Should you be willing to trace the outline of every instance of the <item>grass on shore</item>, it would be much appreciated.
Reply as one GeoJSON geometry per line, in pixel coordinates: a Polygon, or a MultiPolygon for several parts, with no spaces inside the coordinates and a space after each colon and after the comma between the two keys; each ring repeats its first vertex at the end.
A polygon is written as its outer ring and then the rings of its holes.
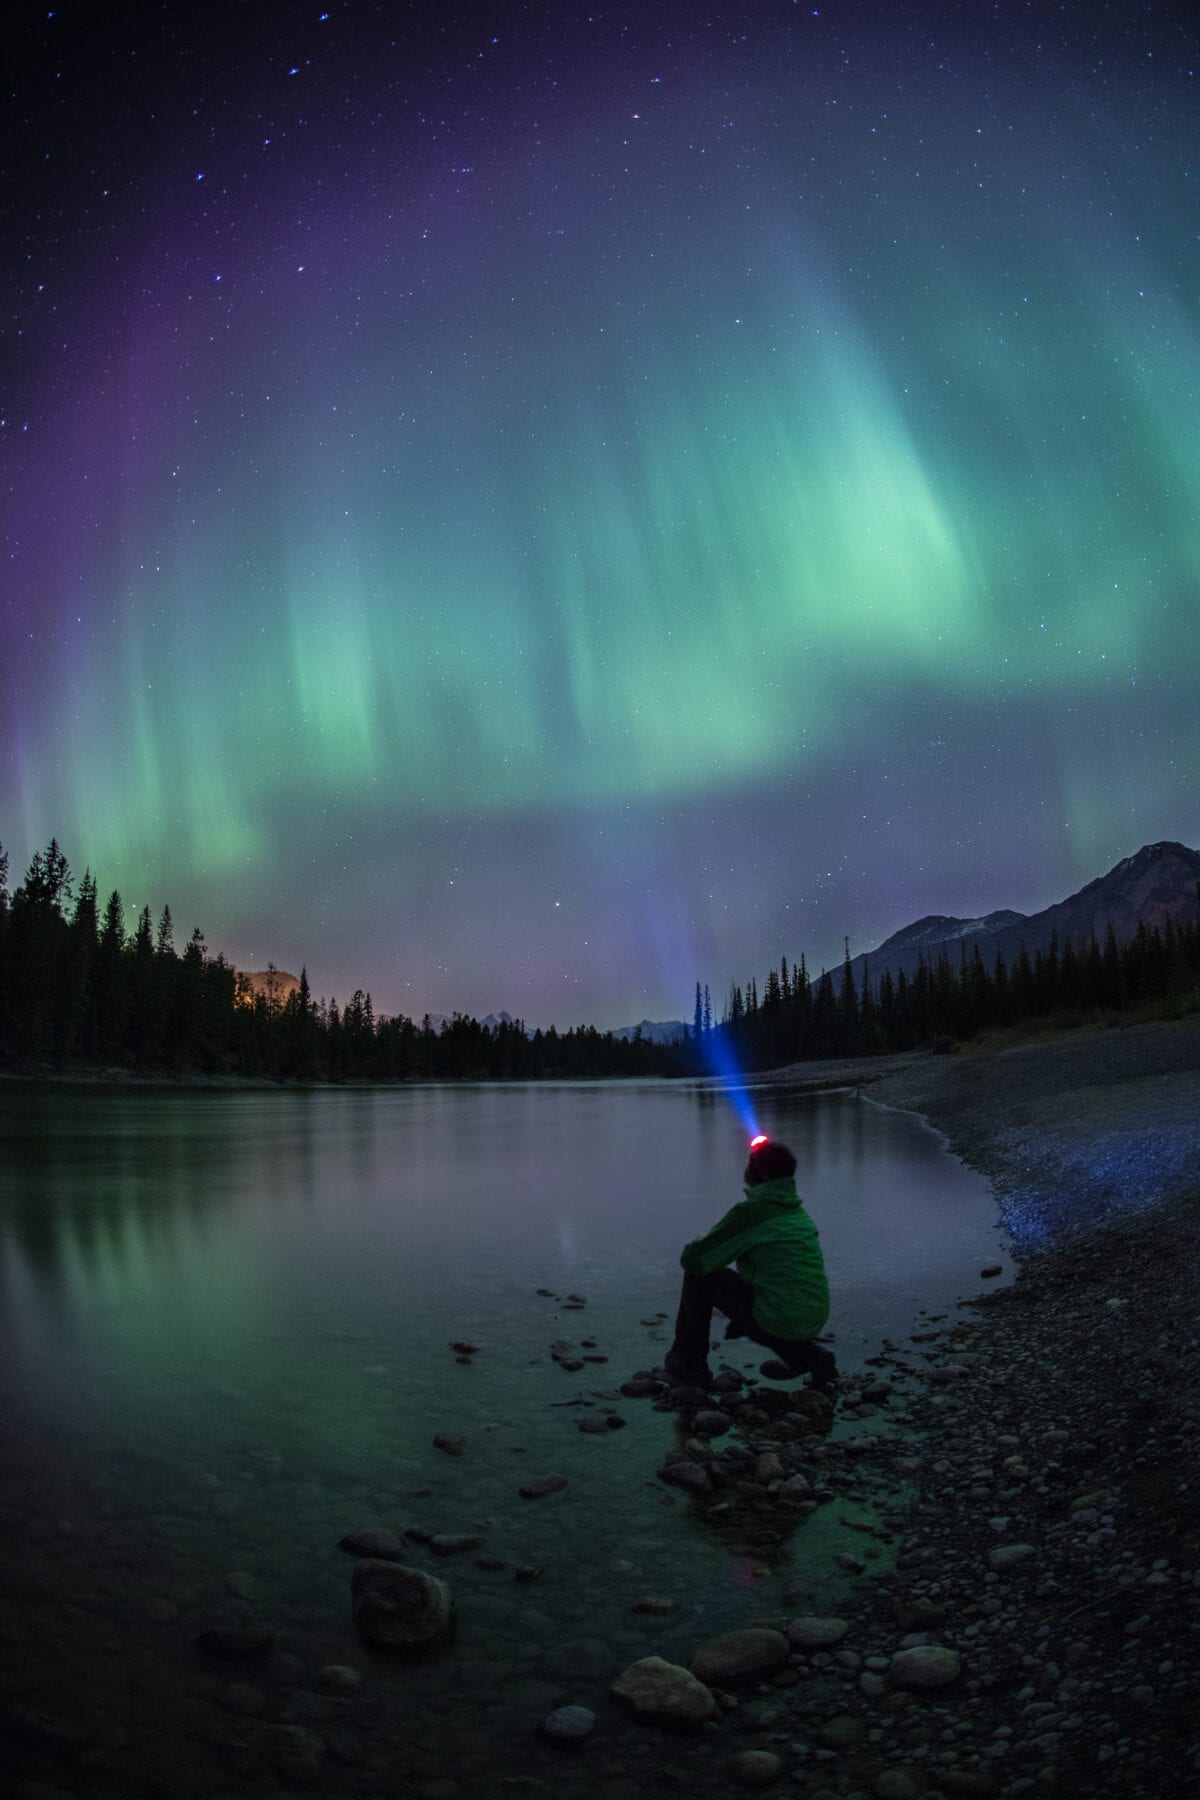
{"type": "Polygon", "coordinates": [[[1127,1009],[1061,1009],[1038,1018],[992,1028],[960,1044],[959,1048],[981,1055],[989,1055],[1028,1045],[1039,1044],[1082,1030],[1123,1029],[1138,1025],[1176,1021],[1200,1013],[1200,987],[1183,994],[1150,1002],[1140,1007],[1127,1009]]]}

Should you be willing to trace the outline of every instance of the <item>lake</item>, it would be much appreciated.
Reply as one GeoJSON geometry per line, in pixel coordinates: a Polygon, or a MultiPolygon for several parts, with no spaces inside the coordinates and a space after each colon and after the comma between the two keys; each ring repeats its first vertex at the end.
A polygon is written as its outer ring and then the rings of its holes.
{"type": "MultiPolygon", "coordinates": [[[[767,1565],[727,1542],[654,1474],[678,1436],[674,1419],[616,1394],[620,1383],[664,1354],[678,1292],[678,1249],[740,1198],[747,1137],[723,1095],[691,1085],[647,1083],[338,1090],[144,1090],[10,1085],[0,1090],[0,1515],[5,1533],[1,1695],[25,1778],[64,1779],[67,1792],[211,1800],[261,1781],[261,1764],[238,1738],[246,1717],[285,1720],[320,1732],[329,1749],[320,1791],[372,1796],[403,1775],[427,1800],[496,1792],[504,1776],[552,1776],[556,1792],[595,1792],[596,1762],[573,1770],[532,1734],[543,1713],[570,1700],[594,1707],[610,1730],[614,1797],[656,1739],[608,1719],[606,1686],[630,1660],[651,1653],[686,1662],[696,1641],[757,1611],[778,1610],[782,1585],[808,1570],[819,1596],[828,1555],[818,1514],[767,1565]],[[436,1564],[459,1598],[454,1643],[418,1666],[367,1654],[350,1627],[348,1531],[418,1525],[483,1536],[480,1550],[436,1564]],[[254,1618],[278,1630],[277,1652],[249,1669],[208,1664],[192,1646],[205,1625],[254,1618]],[[571,1401],[618,1405],[626,1429],[585,1436],[571,1401]],[[534,1504],[517,1497],[522,1481],[547,1471],[567,1475],[567,1491],[534,1504]],[[357,1667],[366,1682],[350,1697],[313,1679],[327,1664],[357,1667]],[[596,1360],[572,1375],[549,1355],[559,1338],[596,1360]],[[669,1619],[629,1612],[648,1593],[681,1601],[669,1619]],[[462,1457],[432,1447],[437,1432],[466,1434],[462,1457]],[[463,1363],[449,1346],[459,1339],[479,1348],[463,1363]]],[[[833,1292],[832,1345],[846,1368],[979,1287],[982,1266],[1007,1260],[990,1191],[920,1120],[840,1092],[812,1096],[762,1088],[753,1095],[763,1128],[796,1151],[798,1185],[820,1232],[833,1292]]],[[[753,1372],[755,1347],[735,1343],[731,1361],[753,1372]]]]}

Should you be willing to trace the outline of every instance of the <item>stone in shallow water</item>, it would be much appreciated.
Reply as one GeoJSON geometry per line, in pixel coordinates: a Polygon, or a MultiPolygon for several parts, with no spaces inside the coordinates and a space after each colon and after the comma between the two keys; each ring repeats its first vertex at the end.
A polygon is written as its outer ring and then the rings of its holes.
{"type": "Polygon", "coordinates": [[[559,1474],[548,1474],[532,1478],[521,1486],[519,1490],[520,1496],[527,1499],[533,1499],[545,1497],[565,1489],[568,1485],[567,1478],[559,1474]]]}
{"type": "Polygon", "coordinates": [[[629,1709],[638,1720],[678,1731],[694,1731],[719,1713],[717,1701],[706,1687],[688,1670],[658,1657],[648,1657],[631,1664],[610,1688],[611,1697],[629,1709]]]}
{"type": "Polygon", "coordinates": [[[893,1656],[889,1665],[889,1675],[898,1686],[913,1690],[926,1690],[940,1688],[956,1680],[961,1672],[961,1662],[956,1652],[944,1646],[924,1645],[899,1651],[893,1656]]]}
{"type": "Polygon", "coordinates": [[[325,1751],[324,1741],[316,1733],[296,1725],[253,1721],[240,1728],[237,1736],[251,1747],[271,1768],[288,1778],[304,1781],[312,1780],[319,1772],[325,1751]]]}
{"type": "Polygon", "coordinates": [[[449,1556],[462,1554],[481,1547],[485,1540],[481,1534],[437,1534],[428,1541],[428,1549],[440,1556],[449,1556]]]}
{"type": "Polygon", "coordinates": [[[776,1667],[785,1661],[788,1654],[788,1641],[781,1632],[770,1628],[750,1627],[726,1633],[707,1641],[698,1648],[691,1660],[691,1671],[701,1681],[708,1685],[737,1681],[776,1667]]]}
{"type": "Polygon", "coordinates": [[[405,1549],[399,1538],[385,1529],[364,1528],[348,1534],[340,1540],[339,1547],[348,1553],[362,1557],[401,1561],[405,1549]]]}
{"type": "Polygon", "coordinates": [[[587,1708],[577,1705],[567,1705],[556,1709],[545,1717],[539,1727],[540,1734],[549,1741],[564,1746],[576,1745],[585,1740],[596,1727],[596,1715],[587,1708]]]}
{"type": "Polygon", "coordinates": [[[438,1432],[433,1439],[433,1445],[447,1455],[458,1457],[464,1454],[468,1445],[468,1439],[464,1434],[451,1432],[438,1432]]]}
{"type": "Polygon", "coordinates": [[[361,1637],[373,1646],[403,1651],[417,1649],[440,1638],[448,1629],[454,1610],[454,1602],[448,1586],[425,1571],[388,1562],[364,1561],[355,1566],[352,1577],[352,1618],[361,1637]]]}
{"type": "Polygon", "coordinates": [[[669,1485],[677,1487],[689,1492],[701,1492],[710,1490],[711,1482],[706,1470],[698,1463],[687,1460],[683,1460],[664,1465],[658,1472],[659,1479],[669,1485]]]}
{"type": "Polygon", "coordinates": [[[261,1622],[244,1625],[212,1628],[201,1632],[196,1639],[197,1645],[206,1654],[223,1661],[250,1661],[266,1653],[274,1643],[275,1631],[261,1622]]]}

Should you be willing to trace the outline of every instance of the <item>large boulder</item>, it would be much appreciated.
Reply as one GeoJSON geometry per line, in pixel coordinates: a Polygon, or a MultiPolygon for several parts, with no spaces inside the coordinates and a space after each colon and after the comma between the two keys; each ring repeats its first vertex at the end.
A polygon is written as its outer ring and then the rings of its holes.
{"type": "Polygon", "coordinates": [[[422,1570],[386,1561],[370,1560],[358,1563],[352,1574],[352,1614],[355,1626],[365,1642],[379,1648],[403,1651],[417,1650],[445,1635],[453,1616],[454,1602],[447,1584],[422,1570]]]}
{"type": "Polygon", "coordinates": [[[629,1709],[638,1720],[678,1731],[695,1731],[719,1713],[718,1704],[708,1688],[686,1669],[652,1655],[631,1664],[613,1684],[610,1690],[611,1697],[629,1709]]]}

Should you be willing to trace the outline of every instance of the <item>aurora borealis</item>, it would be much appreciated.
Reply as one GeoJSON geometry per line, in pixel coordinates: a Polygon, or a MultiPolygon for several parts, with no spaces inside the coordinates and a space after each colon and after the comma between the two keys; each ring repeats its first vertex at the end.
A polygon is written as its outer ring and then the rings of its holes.
{"type": "Polygon", "coordinates": [[[182,5],[13,11],[4,29],[3,592],[0,602],[0,836],[18,866],[52,833],[132,905],[164,903],[242,966],[307,966],[318,995],[370,988],[381,1011],[509,1011],[545,1025],[687,1015],[696,978],[721,991],[786,954],[829,963],[927,912],[1043,907],[1150,840],[1200,840],[1195,747],[1200,690],[1200,34],[1190,8],[1082,4],[588,6],[182,5]]]}

